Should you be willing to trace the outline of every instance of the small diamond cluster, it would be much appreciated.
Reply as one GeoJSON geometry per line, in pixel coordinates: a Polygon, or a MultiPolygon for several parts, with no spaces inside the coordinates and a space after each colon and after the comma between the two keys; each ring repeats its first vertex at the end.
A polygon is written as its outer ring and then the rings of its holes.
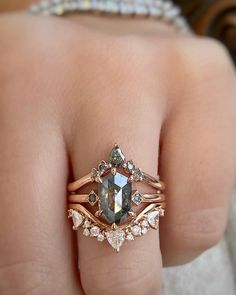
{"type": "Polygon", "coordinates": [[[69,216],[73,222],[73,230],[78,230],[81,226],[83,229],[83,235],[87,236],[94,237],[100,242],[104,241],[106,238],[108,242],[114,249],[119,250],[125,240],[129,241],[133,241],[135,238],[146,234],[150,228],[158,229],[159,225],[159,216],[164,216],[164,209],[160,208],[149,211],[143,216],[141,220],[135,222],[127,226],[123,229],[117,227],[112,230],[108,229],[102,229],[96,224],[91,221],[81,213],[75,210],[71,209],[68,210],[69,216]]]}
{"type": "Polygon", "coordinates": [[[83,12],[104,13],[126,15],[138,16],[153,17],[157,19],[165,22],[174,26],[177,31],[184,32],[189,32],[190,28],[185,18],[181,14],[181,9],[170,0],[41,0],[39,3],[35,4],[30,7],[30,12],[34,14],[52,15],[61,16],[67,13],[78,12],[83,12]]]}

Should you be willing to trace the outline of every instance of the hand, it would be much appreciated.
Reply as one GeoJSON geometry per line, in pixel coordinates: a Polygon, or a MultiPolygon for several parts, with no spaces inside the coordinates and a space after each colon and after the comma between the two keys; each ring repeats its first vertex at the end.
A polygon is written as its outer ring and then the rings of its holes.
{"type": "MultiPolygon", "coordinates": [[[[0,251],[0,294],[64,294],[113,295],[120,294],[151,295],[160,293],[162,261],[165,266],[187,263],[218,242],[224,232],[231,193],[235,178],[236,148],[235,128],[236,118],[236,87],[234,70],[224,48],[215,41],[193,37],[178,37],[171,32],[158,32],[155,21],[139,33],[130,32],[125,35],[114,29],[119,23],[115,18],[108,32],[101,20],[88,18],[82,23],[69,19],[32,17],[22,14],[12,14],[0,17],[1,44],[0,49],[0,192],[1,196],[0,217],[1,230],[0,251]],[[101,159],[105,158],[114,142],[119,143],[128,156],[136,161],[149,174],[156,175],[158,170],[166,184],[167,210],[160,227],[160,247],[158,233],[152,230],[144,237],[125,245],[120,253],[116,254],[109,246],[78,234],[78,253],[74,234],[66,216],[66,188],[69,178],[76,179],[88,173],[101,159]]],[[[126,21],[126,33],[132,25],[130,21],[126,21]]]]}

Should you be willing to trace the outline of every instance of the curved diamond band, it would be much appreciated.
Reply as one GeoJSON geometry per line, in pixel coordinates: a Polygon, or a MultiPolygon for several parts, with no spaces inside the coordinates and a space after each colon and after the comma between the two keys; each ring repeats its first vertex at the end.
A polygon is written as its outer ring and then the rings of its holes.
{"type": "Polygon", "coordinates": [[[155,178],[143,172],[140,168],[136,168],[132,160],[126,161],[123,153],[117,144],[110,153],[109,162],[103,160],[99,163],[98,168],[93,168],[89,174],[73,182],[68,185],[68,202],[69,216],[73,221],[73,229],[76,230],[82,227],[84,236],[89,236],[96,237],[98,241],[107,240],[110,245],[118,251],[123,244],[125,240],[134,240],[135,238],[146,234],[149,228],[158,229],[159,223],[159,217],[164,215],[165,203],[165,195],[162,193],[165,187],[164,183],[159,180],[159,177],[155,178]],[[156,193],[142,193],[132,186],[139,182],[156,189],[156,193]],[[98,189],[90,191],[89,193],[79,193],[80,188],[90,183],[97,183],[98,189]],[[90,206],[97,207],[95,214],[90,212],[90,206]]]}

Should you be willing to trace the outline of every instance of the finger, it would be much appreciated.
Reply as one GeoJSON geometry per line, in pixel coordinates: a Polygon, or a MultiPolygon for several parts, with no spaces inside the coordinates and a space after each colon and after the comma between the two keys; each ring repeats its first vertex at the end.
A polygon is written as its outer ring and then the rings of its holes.
{"type": "MultiPolygon", "coordinates": [[[[158,136],[160,129],[160,116],[157,115],[157,108],[156,103],[148,102],[145,108],[141,105],[139,101],[129,98],[129,108],[123,113],[117,104],[115,108],[111,105],[115,102],[109,99],[102,99],[102,94],[99,92],[100,104],[98,105],[90,101],[93,109],[85,109],[80,112],[80,118],[74,124],[75,128],[73,136],[73,144],[71,150],[72,162],[75,180],[85,175],[103,159],[107,160],[111,148],[116,141],[119,144],[126,155],[127,159],[131,158],[146,172],[155,176],[157,173],[158,151],[158,136]],[[105,105],[107,110],[106,116],[98,117],[100,105],[105,105]],[[114,126],[112,123],[116,112],[119,113],[114,126]],[[128,122],[128,129],[124,122],[128,122]],[[129,120],[132,113],[132,121],[129,120]]],[[[106,241],[99,243],[96,239],[83,236],[82,230],[78,230],[79,261],[82,286],[86,294],[159,294],[161,283],[161,271],[162,265],[159,244],[159,236],[157,231],[150,230],[147,235],[136,239],[131,242],[126,241],[118,254],[111,247],[106,241]]],[[[91,188],[86,188],[88,193],[91,188]]],[[[146,190],[151,188],[145,186],[146,190]]]]}
{"type": "Polygon", "coordinates": [[[192,79],[190,74],[183,74],[189,77],[189,83],[185,87],[185,91],[178,96],[184,99],[179,99],[165,123],[163,131],[160,163],[161,167],[161,174],[168,185],[166,190],[167,200],[167,210],[166,218],[162,220],[161,233],[161,247],[165,265],[183,264],[193,259],[201,253],[216,244],[220,239],[225,228],[229,203],[235,177],[235,149],[236,145],[235,138],[235,86],[234,79],[226,58],[223,59],[226,65],[220,61],[222,56],[215,57],[213,50],[212,56],[208,56],[209,60],[214,60],[214,74],[211,67],[199,68],[200,63],[195,67],[194,78],[197,70],[201,71],[200,80],[192,79]]]}
{"type": "MultiPolygon", "coordinates": [[[[67,160],[63,141],[60,131],[52,117],[45,114],[45,110],[35,107],[35,101],[26,103],[7,92],[5,96],[7,100],[1,99],[0,108],[0,143],[1,147],[0,160],[0,193],[1,197],[0,216],[1,231],[0,248],[0,294],[23,294],[27,293],[34,294],[79,294],[80,287],[78,282],[77,269],[74,258],[75,252],[72,246],[72,237],[65,212],[65,202],[67,175],[67,160]]],[[[50,106],[45,102],[47,106],[50,111],[50,106]]]]}

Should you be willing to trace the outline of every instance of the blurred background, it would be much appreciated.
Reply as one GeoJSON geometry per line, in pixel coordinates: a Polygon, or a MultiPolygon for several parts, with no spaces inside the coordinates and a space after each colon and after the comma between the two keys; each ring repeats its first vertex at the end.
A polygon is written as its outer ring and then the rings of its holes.
{"type": "MultiPolygon", "coordinates": [[[[187,18],[193,29],[197,34],[202,35],[207,35],[218,39],[224,43],[227,47],[236,65],[236,0],[174,0],[175,3],[179,5],[182,9],[184,14],[187,18]]],[[[0,0],[0,12],[26,8],[29,4],[34,2],[36,0],[0,0]]]]}

